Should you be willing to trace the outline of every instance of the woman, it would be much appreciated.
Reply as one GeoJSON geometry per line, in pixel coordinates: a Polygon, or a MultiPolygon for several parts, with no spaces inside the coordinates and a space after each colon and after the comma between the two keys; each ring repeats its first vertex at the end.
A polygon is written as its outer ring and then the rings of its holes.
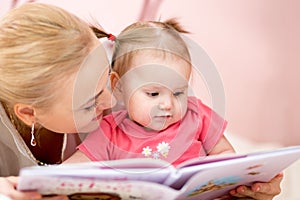
{"type": "MultiPolygon", "coordinates": [[[[71,133],[87,133],[92,131],[98,126],[98,122],[102,117],[104,111],[113,105],[111,94],[106,88],[109,72],[109,65],[105,51],[87,24],[68,12],[53,6],[37,3],[27,3],[11,11],[0,21],[0,114],[0,143],[0,176],[7,176],[17,175],[20,168],[32,165],[43,165],[60,163],[73,153],[80,140],[77,134],[71,133]]],[[[38,199],[42,196],[35,192],[20,192],[15,190],[17,183],[17,177],[0,178],[0,193],[15,199],[38,199]]],[[[252,192],[247,188],[244,193],[248,192],[250,197],[259,194],[256,199],[272,199],[280,190],[279,186],[280,180],[275,178],[269,183],[261,184],[261,193],[252,192]],[[264,191],[270,187],[272,189],[270,194],[264,191]]],[[[97,36],[109,37],[110,35],[100,31],[97,36]]]]}
{"type": "MultiPolygon", "coordinates": [[[[0,23],[0,64],[0,99],[1,103],[0,107],[1,119],[0,130],[1,176],[16,175],[21,167],[38,164],[43,165],[60,163],[70,155],[80,141],[76,134],[66,134],[81,132],[87,133],[95,129],[105,109],[110,108],[111,93],[105,88],[108,80],[109,66],[105,51],[89,26],[78,18],[57,7],[35,3],[28,3],[8,13],[0,23]]],[[[14,182],[14,179],[8,179],[4,181],[14,182]]],[[[0,191],[7,192],[0,186],[0,191]]],[[[107,36],[104,32],[103,36],[107,36]]]]}

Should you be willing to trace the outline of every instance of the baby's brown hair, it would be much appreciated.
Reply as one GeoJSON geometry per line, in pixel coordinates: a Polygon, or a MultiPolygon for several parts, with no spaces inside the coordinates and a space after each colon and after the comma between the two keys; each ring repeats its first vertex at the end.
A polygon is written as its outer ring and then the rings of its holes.
{"type": "Polygon", "coordinates": [[[127,72],[128,68],[131,64],[132,60],[136,54],[142,51],[149,50],[153,50],[150,52],[158,52],[158,56],[165,56],[167,52],[177,56],[190,62],[190,56],[188,48],[186,44],[182,38],[180,34],[183,33],[190,33],[185,30],[175,18],[173,18],[164,22],[154,21],[143,21],[137,22],[127,27],[116,37],[115,42],[114,51],[112,59],[112,70],[116,72],[121,76],[127,72]],[[152,51],[157,50],[159,51],[152,51]]]}

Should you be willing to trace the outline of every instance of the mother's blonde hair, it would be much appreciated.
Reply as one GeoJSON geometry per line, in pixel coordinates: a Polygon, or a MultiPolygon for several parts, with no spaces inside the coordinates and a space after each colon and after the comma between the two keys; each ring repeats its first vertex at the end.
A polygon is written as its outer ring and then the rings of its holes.
{"type": "Polygon", "coordinates": [[[59,99],[58,94],[58,89],[71,74],[76,72],[90,51],[96,38],[88,23],[84,22],[74,15],[62,9],[52,5],[37,3],[26,3],[12,10],[0,21],[0,101],[12,119],[11,120],[20,122],[13,111],[13,107],[16,103],[20,103],[33,106],[37,108],[46,108],[50,106],[59,99]]]}
{"type": "Polygon", "coordinates": [[[92,32],[87,24],[75,16],[55,6],[37,3],[27,3],[9,12],[0,22],[0,100],[8,105],[12,105],[17,102],[42,107],[49,106],[55,97],[57,86],[62,77],[77,70],[90,49],[92,41],[92,32]]]}

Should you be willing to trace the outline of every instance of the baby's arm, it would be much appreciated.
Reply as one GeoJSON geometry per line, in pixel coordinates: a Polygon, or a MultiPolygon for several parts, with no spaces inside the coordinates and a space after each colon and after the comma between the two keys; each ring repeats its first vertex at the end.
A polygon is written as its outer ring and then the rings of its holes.
{"type": "Polygon", "coordinates": [[[78,150],[73,154],[73,155],[63,162],[63,164],[70,163],[75,163],[86,162],[90,162],[91,160],[82,152],[78,150]]]}
{"type": "Polygon", "coordinates": [[[235,153],[235,151],[233,147],[224,135],[223,135],[213,148],[209,153],[208,151],[208,155],[227,154],[225,153],[235,153]]]}

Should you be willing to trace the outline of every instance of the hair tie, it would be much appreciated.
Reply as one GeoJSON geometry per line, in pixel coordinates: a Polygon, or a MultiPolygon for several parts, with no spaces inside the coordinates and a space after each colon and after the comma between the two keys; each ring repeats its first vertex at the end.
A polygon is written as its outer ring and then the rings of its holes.
{"type": "Polygon", "coordinates": [[[112,34],[109,34],[108,39],[108,40],[113,41],[115,41],[116,37],[112,34]]]}

